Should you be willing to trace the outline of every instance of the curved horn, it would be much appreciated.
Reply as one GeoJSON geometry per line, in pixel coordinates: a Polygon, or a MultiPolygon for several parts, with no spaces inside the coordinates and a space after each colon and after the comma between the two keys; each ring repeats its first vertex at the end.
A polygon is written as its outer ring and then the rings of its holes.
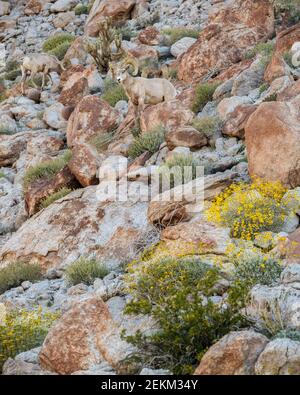
{"type": "Polygon", "coordinates": [[[139,64],[136,58],[131,57],[127,56],[127,58],[126,58],[124,63],[126,64],[124,65],[129,65],[133,66],[134,70],[132,74],[134,76],[136,76],[138,74],[139,70],[139,64]]]}

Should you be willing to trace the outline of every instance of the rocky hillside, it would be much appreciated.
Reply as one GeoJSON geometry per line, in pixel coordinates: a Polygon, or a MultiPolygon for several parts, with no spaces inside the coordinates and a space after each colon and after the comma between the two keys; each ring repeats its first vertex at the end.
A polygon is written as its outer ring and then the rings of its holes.
{"type": "Polygon", "coordinates": [[[300,50],[300,0],[13,0],[0,2],[0,371],[4,375],[110,375],[127,374],[158,375],[162,374],[231,375],[300,375],[300,50]]]}

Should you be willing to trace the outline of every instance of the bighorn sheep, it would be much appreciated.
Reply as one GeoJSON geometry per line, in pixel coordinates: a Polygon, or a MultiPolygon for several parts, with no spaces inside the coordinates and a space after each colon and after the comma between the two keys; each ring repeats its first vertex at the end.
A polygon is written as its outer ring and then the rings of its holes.
{"type": "Polygon", "coordinates": [[[177,94],[176,90],[172,83],[166,79],[162,78],[153,78],[149,79],[141,77],[133,77],[127,71],[130,66],[134,67],[133,75],[137,75],[138,71],[138,62],[130,58],[128,58],[119,65],[110,65],[110,69],[113,77],[122,85],[128,97],[132,103],[138,107],[139,111],[143,111],[146,104],[150,104],[154,105],[165,101],[169,101],[175,98],[177,94]]]}
{"type": "Polygon", "coordinates": [[[37,88],[36,82],[35,84],[34,80],[34,76],[38,73],[43,73],[42,84],[41,88],[43,89],[45,82],[45,77],[48,76],[53,84],[53,81],[51,77],[50,72],[54,71],[60,74],[64,69],[60,61],[54,56],[46,54],[42,54],[38,53],[39,54],[32,54],[25,57],[21,66],[22,76],[21,85],[23,95],[25,92],[25,83],[27,78],[31,77],[33,85],[37,88]]]}

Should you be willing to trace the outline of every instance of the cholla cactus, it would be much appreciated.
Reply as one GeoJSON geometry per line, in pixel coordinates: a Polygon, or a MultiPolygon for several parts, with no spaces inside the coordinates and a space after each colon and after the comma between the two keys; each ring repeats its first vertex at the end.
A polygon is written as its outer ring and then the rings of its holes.
{"type": "Polygon", "coordinates": [[[98,38],[94,42],[90,41],[87,44],[87,50],[92,57],[93,57],[100,72],[107,72],[108,70],[109,64],[111,61],[118,60],[122,57],[123,53],[121,48],[122,40],[122,35],[118,33],[116,29],[112,25],[112,19],[109,17],[105,17],[99,24],[99,31],[98,38]]]}

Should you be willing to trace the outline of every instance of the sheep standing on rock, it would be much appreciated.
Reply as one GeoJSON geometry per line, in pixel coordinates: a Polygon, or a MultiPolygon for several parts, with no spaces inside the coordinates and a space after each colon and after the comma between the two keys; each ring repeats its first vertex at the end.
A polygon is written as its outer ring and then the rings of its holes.
{"type": "Polygon", "coordinates": [[[35,75],[39,73],[43,73],[42,81],[42,90],[45,84],[45,79],[47,75],[50,79],[53,85],[53,81],[50,74],[52,72],[57,72],[59,75],[64,69],[60,61],[54,56],[46,54],[42,54],[38,53],[39,54],[33,54],[25,57],[21,66],[22,77],[21,81],[22,93],[23,95],[25,92],[25,83],[27,78],[31,77],[32,82],[35,87],[38,88],[34,80],[35,75]]]}
{"type": "Polygon", "coordinates": [[[178,93],[172,83],[166,79],[162,78],[151,78],[151,79],[140,77],[133,77],[128,72],[128,68],[133,65],[134,69],[133,76],[138,74],[138,63],[133,60],[128,58],[119,65],[110,65],[110,69],[113,77],[122,85],[130,101],[137,106],[141,113],[144,109],[145,105],[154,105],[162,102],[169,101],[175,98],[178,93]]]}

